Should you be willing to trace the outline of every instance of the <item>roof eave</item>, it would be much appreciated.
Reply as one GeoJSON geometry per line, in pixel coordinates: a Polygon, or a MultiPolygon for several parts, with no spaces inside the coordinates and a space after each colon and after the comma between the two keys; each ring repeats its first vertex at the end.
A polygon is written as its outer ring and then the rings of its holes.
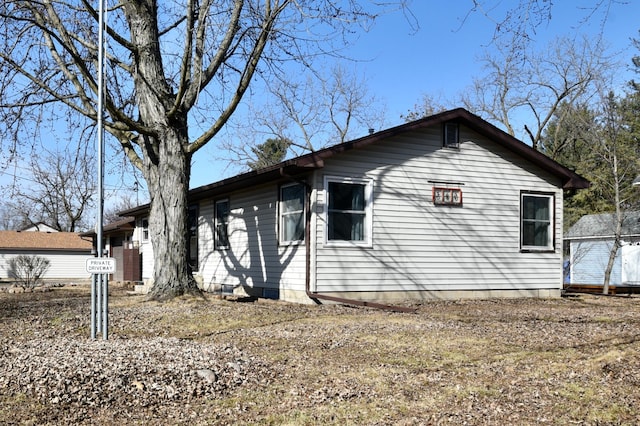
{"type": "MultiPolygon", "coordinates": [[[[462,108],[457,108],[384,130],[350,141],[297,157],[263,169],[248,172],[210,184],[195,188],[189,191],[189,199],[193,201],[232,192],[239,189],[243,189],[253,185],[305,174],[311,170],[323,168],[325,160],[339,153],[360,148],[403,133],[430,127],[450,121],[458,121],[479,133],[484,135],[513,152],[561,179],[563,189],[584,189],[590,187],[587,180],[512,136],[477,116],[462,108]]],[[[149,211],[149,203],[118,213],[122,216],[139,216],[149,211]]]]}

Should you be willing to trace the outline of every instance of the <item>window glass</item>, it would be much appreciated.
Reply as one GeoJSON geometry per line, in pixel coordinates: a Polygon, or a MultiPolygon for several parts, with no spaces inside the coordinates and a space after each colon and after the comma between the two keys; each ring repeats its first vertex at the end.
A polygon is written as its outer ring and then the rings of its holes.
{"type": "Polygon", "coordinates": [[[190,206],[188,212],[188,248],[187,246],[189,263],[193,271],[198,271],[198,206],[190,206]]]}
{"type": "Polygon", "coordinates": [[[553,248],[552,242],[553,226],[551,218],[551,214],[552,196],[546,195],[539,195],[523,194],[522,199],[522,246],[526,248],[549,249],[553,248]]]}
{"type": "Polygon", "coordinates": [[[304,205],[305,189],[302,184],[296,184],[281,187],[280,227],[281,242],[301,241],[304,240],[304,205]]]}
{"type": "Polygon", "coordinates": [[[365,191],[367,185],[359,183],[328,182],[328,212],[327,220],[328,224],[327,235],[327,240],[358,241],[365,241],[366,237],[365,232],[366,208],[365,191]]]}
{"type": "Polygon", "coordinates": [[[215,235],[214,240],[215,248],[221,249],[222,248],[228,248],[229,246],[228,230],[229,210],[229,200],[222,200],[215,203],[215,235]]]}
{"type": "Polygon", "coordinates": [[[142,231],[142,240],[144,241],[148,241],[149,237],[149,223],[147,218],[143,219],[142,219],[141,223],[142,231]]]}
{"type": "Polygon", "coordinates": [[[444,147],[457,148],[459,147],[459,127],[457,123],[445,123],[444,130],[444,147]]]}

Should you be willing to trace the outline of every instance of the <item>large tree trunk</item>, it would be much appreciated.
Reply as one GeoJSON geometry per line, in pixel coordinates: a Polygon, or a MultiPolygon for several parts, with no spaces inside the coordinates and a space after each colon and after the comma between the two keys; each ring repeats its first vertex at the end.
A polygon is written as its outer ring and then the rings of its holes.
{"type": "Polygon", "coordinates": [[[181,138],[187,136],[175,131],[170,130],[163,135],[162,140],[150,145],[159,146],[160,151],[157,156],[145,154],[145,168],[144,172],[150,196],[149,228],[154,257],[154,282],[149,297],[155,300],[164,300],[185,294],[201,294],[193,277],[188,263],[187,240],[187,232],[188,192],[190,172],[190,156],[183,151],[181,138]]]}
{"type": "Polygon", "coordinates": [[[142,164],[138,164],[146,180],[150,197],[149,228],[154,258],[154,282],[149,297],[156,300],[165,300],[188,293],[200,293],[188,265],[187,246],[187,197],[189,188],[191,155],[188,151],[189,142],[187,112],[176,109],[176,97],[165,77],[159,43],[158,20],[158,6],[155,0],[123,2],[123,6],[130,26],[132,43],[135,47],[134,64],[134,80],[140,121],[148,130],[140,135],[139,146],[142,151],[142,164]]]}

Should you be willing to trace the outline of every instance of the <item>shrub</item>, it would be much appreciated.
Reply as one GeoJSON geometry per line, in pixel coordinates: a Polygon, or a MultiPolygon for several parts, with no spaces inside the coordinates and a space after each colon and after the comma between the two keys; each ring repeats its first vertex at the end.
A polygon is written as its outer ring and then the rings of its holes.
{"type": "Polygon", "coordinates": [[[50,261],[44,257],[33,255],[19,255],[9,260],[8,265],[8,269],[9,277],[14,279],[27,287],[33,288],[37,285],[41,278],[50,266],[50,261]]]}

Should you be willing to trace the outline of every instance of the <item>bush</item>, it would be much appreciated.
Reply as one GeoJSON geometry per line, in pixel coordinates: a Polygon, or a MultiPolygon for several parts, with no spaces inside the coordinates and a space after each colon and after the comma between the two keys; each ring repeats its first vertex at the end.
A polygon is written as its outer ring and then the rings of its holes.
{"type": "Polygon", "coordinates": [[[33,255],[20,255],[9,260],[8,265],[8,269],[9,277],[14,279],[27,287],[32,288],[36,286],[50,265],[50,261],[44,257],[33,255]]]}

